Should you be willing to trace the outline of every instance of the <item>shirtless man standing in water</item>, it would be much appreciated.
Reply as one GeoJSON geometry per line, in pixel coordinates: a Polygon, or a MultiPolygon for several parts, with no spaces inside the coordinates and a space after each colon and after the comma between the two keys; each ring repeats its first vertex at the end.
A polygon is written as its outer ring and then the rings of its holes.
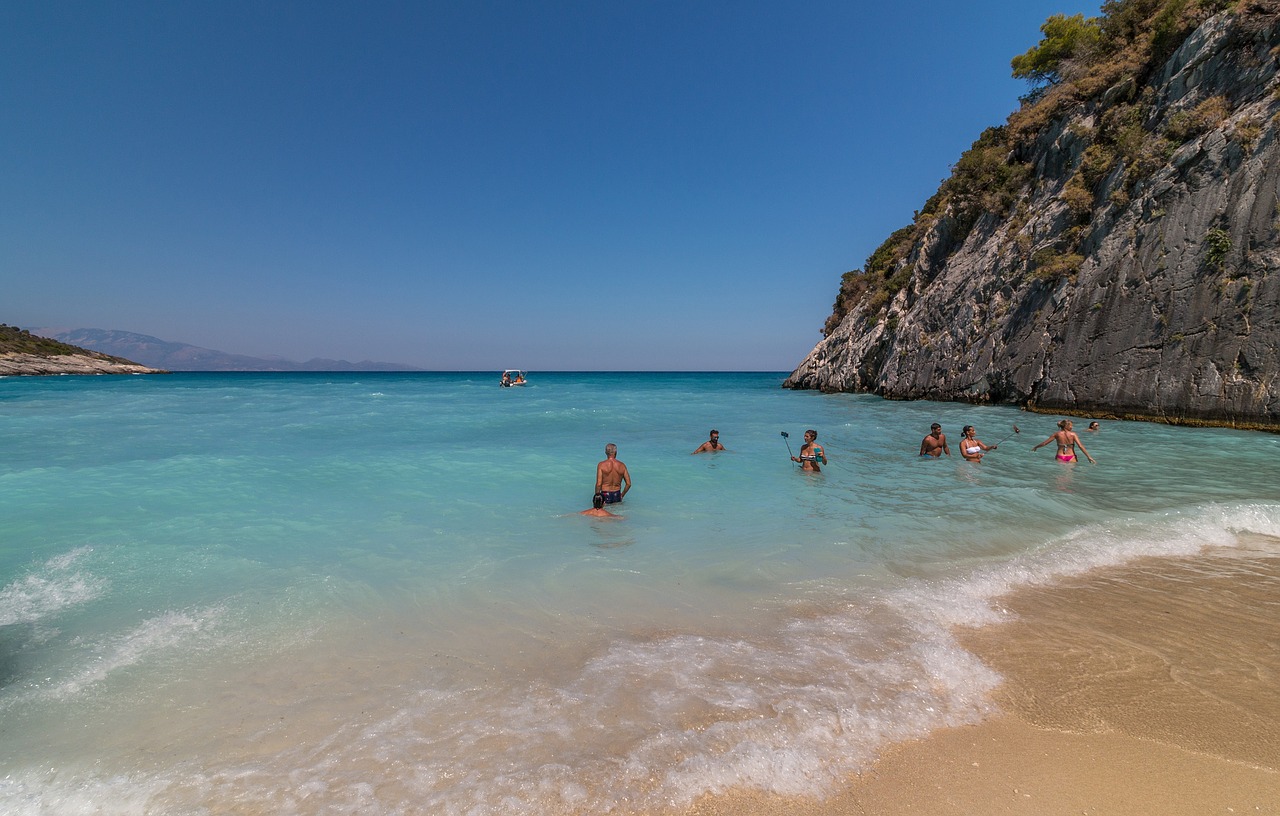
{"type": "Polygon", "coordinates": [[[617,454],[617,446],[613,443],[608,443],[605,448],[606,459],[598,463],[595,487],[595,492],[602,494],[605,504],[611,504],[620,502],[633,484],[626,465],[616,458],[617,454]]]}
{"type": "Polygon", "coordinates": [[[1066,463],[1077,461],[1077,457],[1075,453],[1075,447],[1078,446],[1090,462],[1096,464],[1078,436],[1073,430],[1073,423],[1069,420],[1063,419],[1058,424],[1059,430],[1048,437],[1044,442],[1040,443],[1033,448],[1033,452],[1052,442],[1057,442],[1057,460],[1066,463]]]}
{"type": "Polygon", "coordinates": [[[703,443],[692,453],[697,454],[705,452],[710,452],[723,451],[727,449],[719,442],[719,434],[718,430],[712,429],[710,432],[708,441],[703,443]]]}
{"type": "Polygon", "coordinates": [[[930,434],[922,440],[919,456],[928,456],[939,458],[944,453],[949,456],[951,455],[945,434],[943,434],[940,424],[934,423],[931,427],[930,434]]]}

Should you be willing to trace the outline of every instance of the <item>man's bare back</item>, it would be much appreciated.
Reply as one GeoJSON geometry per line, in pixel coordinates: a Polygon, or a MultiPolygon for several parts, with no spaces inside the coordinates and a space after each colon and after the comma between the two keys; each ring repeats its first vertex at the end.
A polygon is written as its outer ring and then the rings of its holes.
{"type": "Polygon", "coordinates": [[[595,487],[595,492],[603,494],[607,503],[615,503],[621,501],[632,485],[632,481],[628,470],[625,464],[616,458],[616,444],[611,443],[606,446],[606,459],[598,463],[595,487]]]}

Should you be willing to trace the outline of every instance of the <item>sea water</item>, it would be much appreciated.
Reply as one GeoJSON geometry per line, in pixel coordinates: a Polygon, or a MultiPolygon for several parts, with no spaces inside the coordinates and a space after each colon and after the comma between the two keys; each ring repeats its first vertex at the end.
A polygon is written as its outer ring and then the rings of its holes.
{"type": "Polygon", "coordinates": [[[820,797],[893,743],[989,716],[999,676],[958,645],[953,629],[1003,621],[1002,592],[1140,558],[1246,546],[1280,548],[1280,440],[1267,434],[1113,421],[1081,437],[1098,464],[1056,462],[1053,445],[1033,453],[1058,418],[999,408],[783,391],[780,374],[534,373],[524,388],[498,388],[498,374],[208,374],[0,379],[0,812],[8,814],[522,814],[680,811],[701,796],[739,788],[820,797]],[[615,442],[635,481],[615,520],[584,517],[605,443],[615,442]],[[790,459],[812,427],[830,462],[820,473],[801,472],[790,459]],[[959,429],[969,423],[996,449],[979,466],[959,457],[959,429]],[[937,461],[915,455],[934,420],[948,433],[953,455],[937,461]],[[728,451],[690,456],[714,426],[728,451]]]}

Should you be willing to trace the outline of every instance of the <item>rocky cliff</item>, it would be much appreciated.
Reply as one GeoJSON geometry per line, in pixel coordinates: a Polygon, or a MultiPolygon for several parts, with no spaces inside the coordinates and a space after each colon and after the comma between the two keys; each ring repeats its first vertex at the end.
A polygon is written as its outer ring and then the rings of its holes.
{"type": "MultiPolygon", "coordinates": [[[[1101,20],[1127,47],[1063,66],[1069,80],[1050,87],[974,145],[911,225],[893,235],[862,268],[846,275],[824,338],[784,383],[787,387],[876,393],[890,398],[1012,403],[1043,411],[1280,429],[1280,78],[1280,2],[1247,0],[1214,14],[1211,4],[1192,2],[1146,2],[1140,21],[1101,20]],[[1177,39],[1161,48],[1158,39],[1180,21],[1177,39]]],[[[1113,16],[1139,3],[1108,3],[1113,16]]]]}
{"type": "Polygon", "coordinates": [[[137,364],[129,360],[69,345],[0,323],[0,376],[21,375],[104,374],[149,374],[166,372],[137,364]]]}

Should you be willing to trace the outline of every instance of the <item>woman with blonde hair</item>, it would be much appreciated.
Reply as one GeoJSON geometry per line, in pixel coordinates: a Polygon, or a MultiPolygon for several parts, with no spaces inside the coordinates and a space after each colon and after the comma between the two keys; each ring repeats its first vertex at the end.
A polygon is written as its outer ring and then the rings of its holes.
{"type": "Polygon", "coordinates": [[[1090,462],[1096,464],[1078,436],[1073,430],[1073,424],[1071,420],[1065,419],[1058,423],[1059,430],[1051,435],[1044,441],[1034,447],[1032,452],[1052,442],[1057,442],[1057,460],[1066,463],[1077,461],[1075,448],[1077,445],[1090,462]]]}

